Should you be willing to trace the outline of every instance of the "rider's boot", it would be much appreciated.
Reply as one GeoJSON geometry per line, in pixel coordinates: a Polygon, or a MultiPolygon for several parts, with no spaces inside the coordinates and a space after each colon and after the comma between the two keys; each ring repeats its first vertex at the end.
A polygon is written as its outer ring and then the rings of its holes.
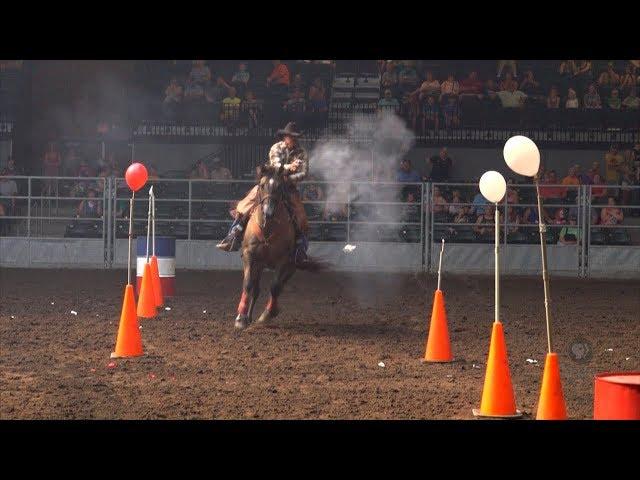
{"type": "Polygon", "coordinates": [[[246,219],[242,216],[238,216],[232,225],[227,236],[220,243],[215,246],[224,251],[230,252],[239,250],[242,242],[246,225],[246,219]]]}
{"type": "Polygon", "coordinates": [[[304,262],[308,259],[307,253],[308,245],[308,240],[305,234],[301,232],[297,232],[296,245],[294,256],[294,261],[296,265],[298,265],[304,262]]]}

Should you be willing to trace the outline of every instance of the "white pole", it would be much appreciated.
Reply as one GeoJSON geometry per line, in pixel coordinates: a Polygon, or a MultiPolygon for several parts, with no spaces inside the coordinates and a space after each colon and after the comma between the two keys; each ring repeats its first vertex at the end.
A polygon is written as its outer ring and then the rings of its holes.
{"type": "Polygon", "coordinates": [[[547,268],[546,241],[545,237],[546,227],[543,220],[541,199],[539,189],[539,182],[538,175],[534,177],[535,181],[537,198],[539,230],[541,246],[542,267],[542,271],[544,291],[544,300],[548,348],[548,352],[552,354],[552,348],[551,325],[549,307],[549,284],[547,268]]]}
{"type": "Polygon", "coordinates": [[[152,186],[149,191],[148,212],[147,234],[146,243],[146,262],[149,263],[149,248],[150,244],[151,224],[151,206],[152,190],[152,186]]]}
{"type": "Polygon", "coordinates": [[[442,260],[444,249],[445,242],[443,237],[442,242],[440,255],[439,259],[438,276],[438,282],[437,289],[441,291],[441,270],[442,260]]]}
{"type": "Polygon", "coordinates": [[[499,307],[500,303],[499,276],[499,230],[500,226],[499,219],[499,213],[498,202],[495,205],[495,322],[500,322],[500,311],[499,307]]]}
{"type": "Polygon", "coordinates": [[[132,235],[133,213],[133,204],[134,200],[135,192],[132,192],[132,196],[130,200],[130,209],[129,222],[128,245],[128,280],[127,284],[131,286],[131,261],[132,239],[132,235]]]}
{"type": "Polygon", "coordinates": [[[155,246],[155,196],[152,191],[151,187],[150,194],[151,192],[152,222],[152,254],[154,257],[156,253],[155,246]]]}

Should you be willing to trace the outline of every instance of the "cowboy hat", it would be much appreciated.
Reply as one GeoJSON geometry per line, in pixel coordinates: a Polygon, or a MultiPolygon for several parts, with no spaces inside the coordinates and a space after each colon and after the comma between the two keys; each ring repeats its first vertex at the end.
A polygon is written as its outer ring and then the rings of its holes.
{"type": "Polygon", "coordinates": [[[297,132],[297,127],[295,122],[290,122],[284,127],[286,128],[278,130],[277,135],[289,135],[294,137],[298,137],[302,135],[302,132],[297,132]]]}

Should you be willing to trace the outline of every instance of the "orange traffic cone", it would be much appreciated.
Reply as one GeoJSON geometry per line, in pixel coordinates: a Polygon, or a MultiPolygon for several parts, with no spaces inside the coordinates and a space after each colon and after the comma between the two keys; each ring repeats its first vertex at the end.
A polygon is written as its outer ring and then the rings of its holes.
{"type": "Polygon", "coordinates": [[[493,324],[489,355],[487,365],[480,410],[473,409],[473,415],[483,417],[513,418],[522,416],[520,411],[516,410],[515,400],[508,362],[506,344],[504,336],[503,327],[501,322],[496,321],[493,324]]]}
{"type": "Polygon", "coordinates": [[[548,353],[546,357],[541,390],[536,419],[539,420],[563,420],[567,419],[566,409],[561,382],[560,371],[557,353],[548,353]]]}
{"type": "Polygon", "coordinates": [[[154,254],[151,258],[150,263],[153,283],[153,287],[155,302],[156,307],[161,307],[163,304],[163,297],[160,278],[159,274],[158,263],[157,257],[154,254]]]}
{"type": "Polygon", "coordinates": [[[111,355],[111,358],[130,357],[141,356],[143,352],[141,337],[136,312],[133,285],[126,285],[115,350],[111,355]]]}
{"type": "Polygon", "coordinates": [[[144,318],[152,318],[157,315],[155,298],[153,288],[153,282],[150,264],[146,262],[144,269],[137,307],[137,316],[144,318]]]}
{"type": "Polygon", "coordinates": [[[451,351],[448,329],[447,318],[445,306],[444,295],[440,289],[435,291],[431,319],[426,348],[425,355],[422,362],[451,362],[453,358],[451,351]]]}

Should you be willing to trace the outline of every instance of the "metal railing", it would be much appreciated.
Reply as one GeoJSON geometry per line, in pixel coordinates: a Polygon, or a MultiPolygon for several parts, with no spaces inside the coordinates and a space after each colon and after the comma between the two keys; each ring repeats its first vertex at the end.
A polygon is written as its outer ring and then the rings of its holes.
{"type": "MultiPolygon", "coordinates": [[[[482,221],[481,210],[493,207],[483,202],[476,183],[309,182],[299,184],[310,225],[310,240],[315,242],[370,243],[403,242],[420,246],[423,268],[430,269],[433,263],[430,251],[444,239],[451,245],[493,243],[493,216],[488,214],[486,224],[482,221]]],[[[19,176],[0,179],[4,182],[15,182],[18,194],[0,196],[0,236],[32,239],[83,238],[101,239],[104,246],[105,266],[112,266],[118,239],[127,239],[129,190],[122,178],[31,177],[19,176]],[[95,198],[92,208],[81,208],[91,198],[95,198]]],[[[640,186],[542,185],[547,245],[559,245],[558,255],[571,256],[570,268],[576,275],[587,276],[591,271],[608,268],[606,262],[616,264],[611,251],[632,254],[632,263],[640,257],[640,186]]],[[[219,240],[225,236],[232,221],[230,210],[255,185],[253,180],[158,179],[150,181],[148,186],[136,195],[134,206],[134,235],[146,235],[147,188],[153,183],[156,200],[156,234],[173,236],[182,240],[219,240]]],[[[499,205],[501,216],[500,238],[506,248],[512,245],[535,246],[539,243],[534,185],[509,184],[505,198],[499,205]]]]}

